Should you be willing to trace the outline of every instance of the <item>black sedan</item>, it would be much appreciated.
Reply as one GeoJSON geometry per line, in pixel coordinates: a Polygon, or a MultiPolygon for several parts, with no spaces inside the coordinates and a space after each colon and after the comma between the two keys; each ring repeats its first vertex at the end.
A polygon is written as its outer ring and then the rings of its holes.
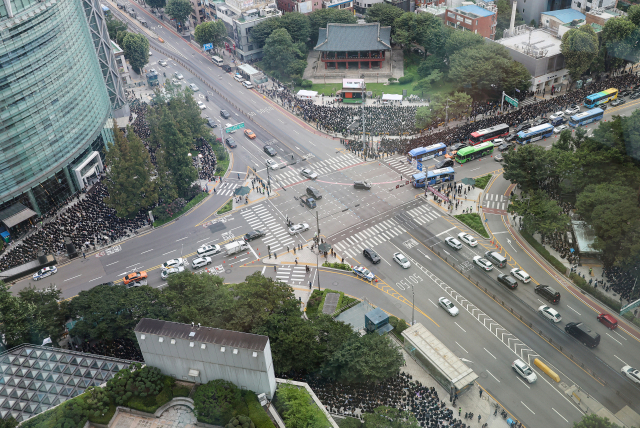
{"type": "Polygon", "coordinates": [[[629,98],[634,100],[638,98],[640,98],[640,91],[638,91],[633,93],[632,93],[629,98]]]}
{"type": "Polygon", "coordinates": [[[237,145],[233,139],[234,138],[228,137],[225,139],[225,143],[231,148],[236,148],[237,146],[237,145]]]}
{"type": "Polygon", "coordinates": [[[245,234],[244,239],[247,242],[257,239],[266,235],[266,233],[260,230],[255,230],[245,234]]]}
{"type": "Polygon", "coordinates": [[[498,149],[501,153],[502,152],[506,151],[510,149],[511,149],[512,145],[511,143],[506,142],[502,144],[498,147],[498,149]]]}
{"type": "Polygon", "coordinates": [[[497,278],[498,282],[499,282],[504,285],[508,288],[512,290],[517,288],[518,284],[516,280],[512,277],[508,275],[504,274],[499,274],[497,278]]]}
{"type": "Polygon", "coordinates": [[[516,127],[515,132],[518,133],[518,132],[526,130],[532,127],[532,124],[528,122],[524,122],[526,123],[522,123],[516,127]]]}
{"type": "Polygon", "coordinates": [[[451,146],[450,150],[452,151],[450,152],[457,151],[463,148],[468,147],[468,144],[463,142],[459,142],[461,143],[457,143],[451,146]]]}
{"type": "Polygon", "coordinates": [[[449,167],[453,167],[454,163],[455,162],[451,159],[446,159],[439,162],[435,165],[435,168],[438,169],[449,167]]]}

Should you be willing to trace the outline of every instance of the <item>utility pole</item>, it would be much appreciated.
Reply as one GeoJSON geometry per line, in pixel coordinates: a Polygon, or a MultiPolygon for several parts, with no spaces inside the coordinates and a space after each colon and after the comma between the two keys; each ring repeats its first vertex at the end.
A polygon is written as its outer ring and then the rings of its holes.
{"type": "Polygon", "coordinates": [[[413,327],[414,323],[414,319],[415,303],[414,285],[412,283],[412,320],[411,324],[413,327]]]}
{"type": "Polygon", "coordinates": [[[320,249],[319,251],[320,236],[319,219],[318,212],[316,209],[317,230],[317,239],[316,246],[317,244],[316,263],[316,267],[317,277],[318,289],[320,292],[321,288],[320,286],[319,269],[319,255],[320,249]]]}

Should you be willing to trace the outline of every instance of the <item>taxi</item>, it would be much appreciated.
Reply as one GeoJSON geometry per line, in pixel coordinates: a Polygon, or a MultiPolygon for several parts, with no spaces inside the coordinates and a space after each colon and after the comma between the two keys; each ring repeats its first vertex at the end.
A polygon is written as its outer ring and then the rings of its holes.
{"type": "Polygon", "coordinates": [[[255,133],[249,129],[246,129],[244,132],[245,136],[246,136],[250,139],[255,139],[256,137],[255,133]]]}

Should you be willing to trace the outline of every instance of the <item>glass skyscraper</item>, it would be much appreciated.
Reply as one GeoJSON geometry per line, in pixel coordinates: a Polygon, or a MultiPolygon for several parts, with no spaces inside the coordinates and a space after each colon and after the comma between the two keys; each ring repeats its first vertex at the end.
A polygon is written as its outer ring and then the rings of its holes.
{"type": "Polygon", "coordinates": [[[128,108],[110,44],[102,10],[97,0],[0,0],[0,211],[18,201],[39,213],[44,213],[87,184],[82,174],[88,171],[99,173],[99,169],[91,170],[97,152],[104,153],[105,143],[112,138],[111,118],[128,115],[128,108]]]}

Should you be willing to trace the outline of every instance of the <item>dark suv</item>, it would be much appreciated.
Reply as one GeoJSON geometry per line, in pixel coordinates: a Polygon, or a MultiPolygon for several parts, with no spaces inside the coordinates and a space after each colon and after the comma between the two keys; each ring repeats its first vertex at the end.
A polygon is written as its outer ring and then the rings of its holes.
{"type": "Polygon", "coordinates": [[[229,137],[228,136],[225,140],[226,144],[231,148],[236,148],[237,146],[233,138],[229,137]]]}
{"type": "Polygon", "coordinates": [[[245,234],[244,239],[247,242],[257,239],[261,237],[265,236],[265,232],[264,232],[260,230],[255,230],[245,234]]]}
{"type": "Polygon", "coordinates": [[[371,249],[365,248],[363,251],[363,256],[369,260],[374,264],[376,264],[380,263],[381,259],[379,255],[373,250],[371,249]]]}
{"type": "Polygon", "coordinates": [[[516,133],[526,130],[532,127],[532,124],[528,122],[526,122],[517,126],[515,130],[516,133]]]}
{"type": "Polygon", "coordinates": [[[454,165],[454,161],[451,159],[446,159],[439,162],[435,165],[435,169],[439,169],[449,167],[453,167],[454,165]]]}
{"type": "Polygon", "coordinates": [[[225,119],[231,118],[230,117],[230,113],[225,110],[220,110],[220,116],[224,118],[225,119]]]}
{"type": "Polygon", "coordinates": [[[516,280],[512,277],[508,275],[504,274],[499,274],[497,278],[499,283],[500,282],[508,288],[513,290],[517,288],[518,284],[516,280]]]}
{"type": "Polygon", "coordinates": [[[311,187],[307,187],[306,191],[307,195],[308,195],[317,200],[323,199],[322,198],[322,196],[319,190],[315,188],[311,187]]]}
{"type": "Polygon", "coordinates": [[[357,189],[363,189],[367,190],[371,189],[371,184],[367,181],[357,181],[355,182],[354,183],[354,188],[357,189]]]}
{"type": "Polygon", "coordinates": [[[274,148],[266,144],[263,149],[265,153],[272,157],[276,155],[277,153],[274,148]]]}

